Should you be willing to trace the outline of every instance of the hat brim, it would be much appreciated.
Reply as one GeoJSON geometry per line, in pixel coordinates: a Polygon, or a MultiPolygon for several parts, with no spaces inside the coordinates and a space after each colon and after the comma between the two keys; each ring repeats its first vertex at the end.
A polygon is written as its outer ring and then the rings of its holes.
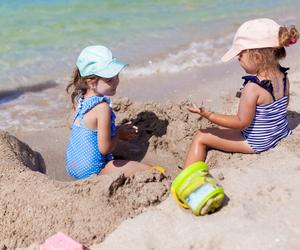
{"type": "Polygon", "coordinates": [[[229,51],[225,53],[223,57],[220,59],[224,62],[226,62],[232,59],[239,54],[242,50],[232,47],[229,51]]]}
{"type": "Polygon", "coordinates": [[[105,69],[101,70],[98,71],[94,73],[96,75],[105,78],[111,78],[119,74],[121,70],[128,66],[129,65],[115,58],[113,58],[113,60],[109,63],[105,69]]]}

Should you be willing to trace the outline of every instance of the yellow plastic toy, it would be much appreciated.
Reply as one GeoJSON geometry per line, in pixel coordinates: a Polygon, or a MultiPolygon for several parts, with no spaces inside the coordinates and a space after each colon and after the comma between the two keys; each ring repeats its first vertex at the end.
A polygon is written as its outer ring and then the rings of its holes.
{"type": "Polygon", "coordinates": [[[203,162],[196,162],[185,169],[176,177],[171,186],[171,192],[173,196],[180,206],[186,208],[190,208],[195,215],[204,215],[213,212],[221,206],[224,196],[224,192],[223,187],[219,185],[215,179],[209,174],[208,170],[208,166],[203,162]]]}
{"type": "Polygon", "coordinates": [[[153,169],[158,171],[163,174],[164,174],[166,170],[164,170],[166,169],[160,166],[152,166],[150,169],[152,170],[153,169]]]}

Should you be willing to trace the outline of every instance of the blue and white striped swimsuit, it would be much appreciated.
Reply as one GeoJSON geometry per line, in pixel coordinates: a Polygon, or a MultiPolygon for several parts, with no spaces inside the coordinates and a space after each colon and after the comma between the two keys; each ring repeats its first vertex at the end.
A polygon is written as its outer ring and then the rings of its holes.
{"type": "MultiPolygon", "coordinates": [[[[258,84],[265,89],[271,94],[273,98],[273,102],[269,104],[263,105],[257,105],[255,115],[249,127],[242,131],[241,130],[242,135],[247,142],[254,151],[258,153],[265,151],[276,146],[277,142],[291,134],[291,131],[288,126],[287,111],[288,97],[284,96],[276,101],[273,92],[273,88],[271,82],[267,80],[260,81],[256,76],[246,76],[242,78],[245,80],[243,87],[250,81],[254,83],[258,84]]],[[[287,72],[288,68],[279,67],[280,69],[285,76],[283,80],[284,88],[284,94],[286,90],[286,80],[287,72]]]]}
{"type": "MultiPolygon", "coordinates": [[[[79,102],[76,112],[73,117],[72,130],[67,147],[66,156],[66,171],[72,176],[77,179],[83,179],[88,177],[94,174],[98,174],[105,166],[107,162],[113,159],[112,154],[102,155],[98,148],[98,135],[97,130],[91,130],[85,127],[83,121],[84,115],[98,104],[104,102],[111,103],[111,100],[107,97],[92,96],[85,101],[81,95],[79,102]],[[75,122],[78,118],[79,124],[75,122]]],[[[115,136],[116,132],[115,119],[115,114],[111,108],[111,136],[115,136]]]]}

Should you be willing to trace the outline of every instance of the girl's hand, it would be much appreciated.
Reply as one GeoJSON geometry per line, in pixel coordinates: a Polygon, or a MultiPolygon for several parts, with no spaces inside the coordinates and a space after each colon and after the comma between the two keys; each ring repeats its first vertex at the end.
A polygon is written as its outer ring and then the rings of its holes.
{"type": "Polygon", "coordinates": [[[200,107],[198,107],[194,104],[193,103],[192,107],[188,107],[188,110],[193,113],[196,113],[208,119],[209,117],[212,113],[212,112],[206,110],[203,105],[203,101],[200,107]]]}
{"type": "Polygon", "coordinates": [[[136,137],[138,132],[138,128],[136,126],[132,126],[131,122],[129,122],[118,126],[117,129],[118,133],[118,137],[119,139],[127,141],[135,138],[136,137]]]}

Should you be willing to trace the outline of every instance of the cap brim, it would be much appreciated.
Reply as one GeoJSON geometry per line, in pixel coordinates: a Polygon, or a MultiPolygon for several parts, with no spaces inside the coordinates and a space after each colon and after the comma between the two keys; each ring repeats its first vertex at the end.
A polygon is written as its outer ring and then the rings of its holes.
{"type": "Polygon", "coordinates": [[[96,75],[105,78],[111,78],[115,76],[120,73],[121,70],[128,66],[129,65],[125,63],[116,59],[117,58],[113,58],[113,60],[109,63],[105,69],[97,71],[98,72],[94,73],[96,75]]]}
{"type": "Polygon", "coordinates": [[[232,47],[221,59],[223,62],[226,62],[232,59],[236,56],[242,51],[240,50],[232,47]]]}

